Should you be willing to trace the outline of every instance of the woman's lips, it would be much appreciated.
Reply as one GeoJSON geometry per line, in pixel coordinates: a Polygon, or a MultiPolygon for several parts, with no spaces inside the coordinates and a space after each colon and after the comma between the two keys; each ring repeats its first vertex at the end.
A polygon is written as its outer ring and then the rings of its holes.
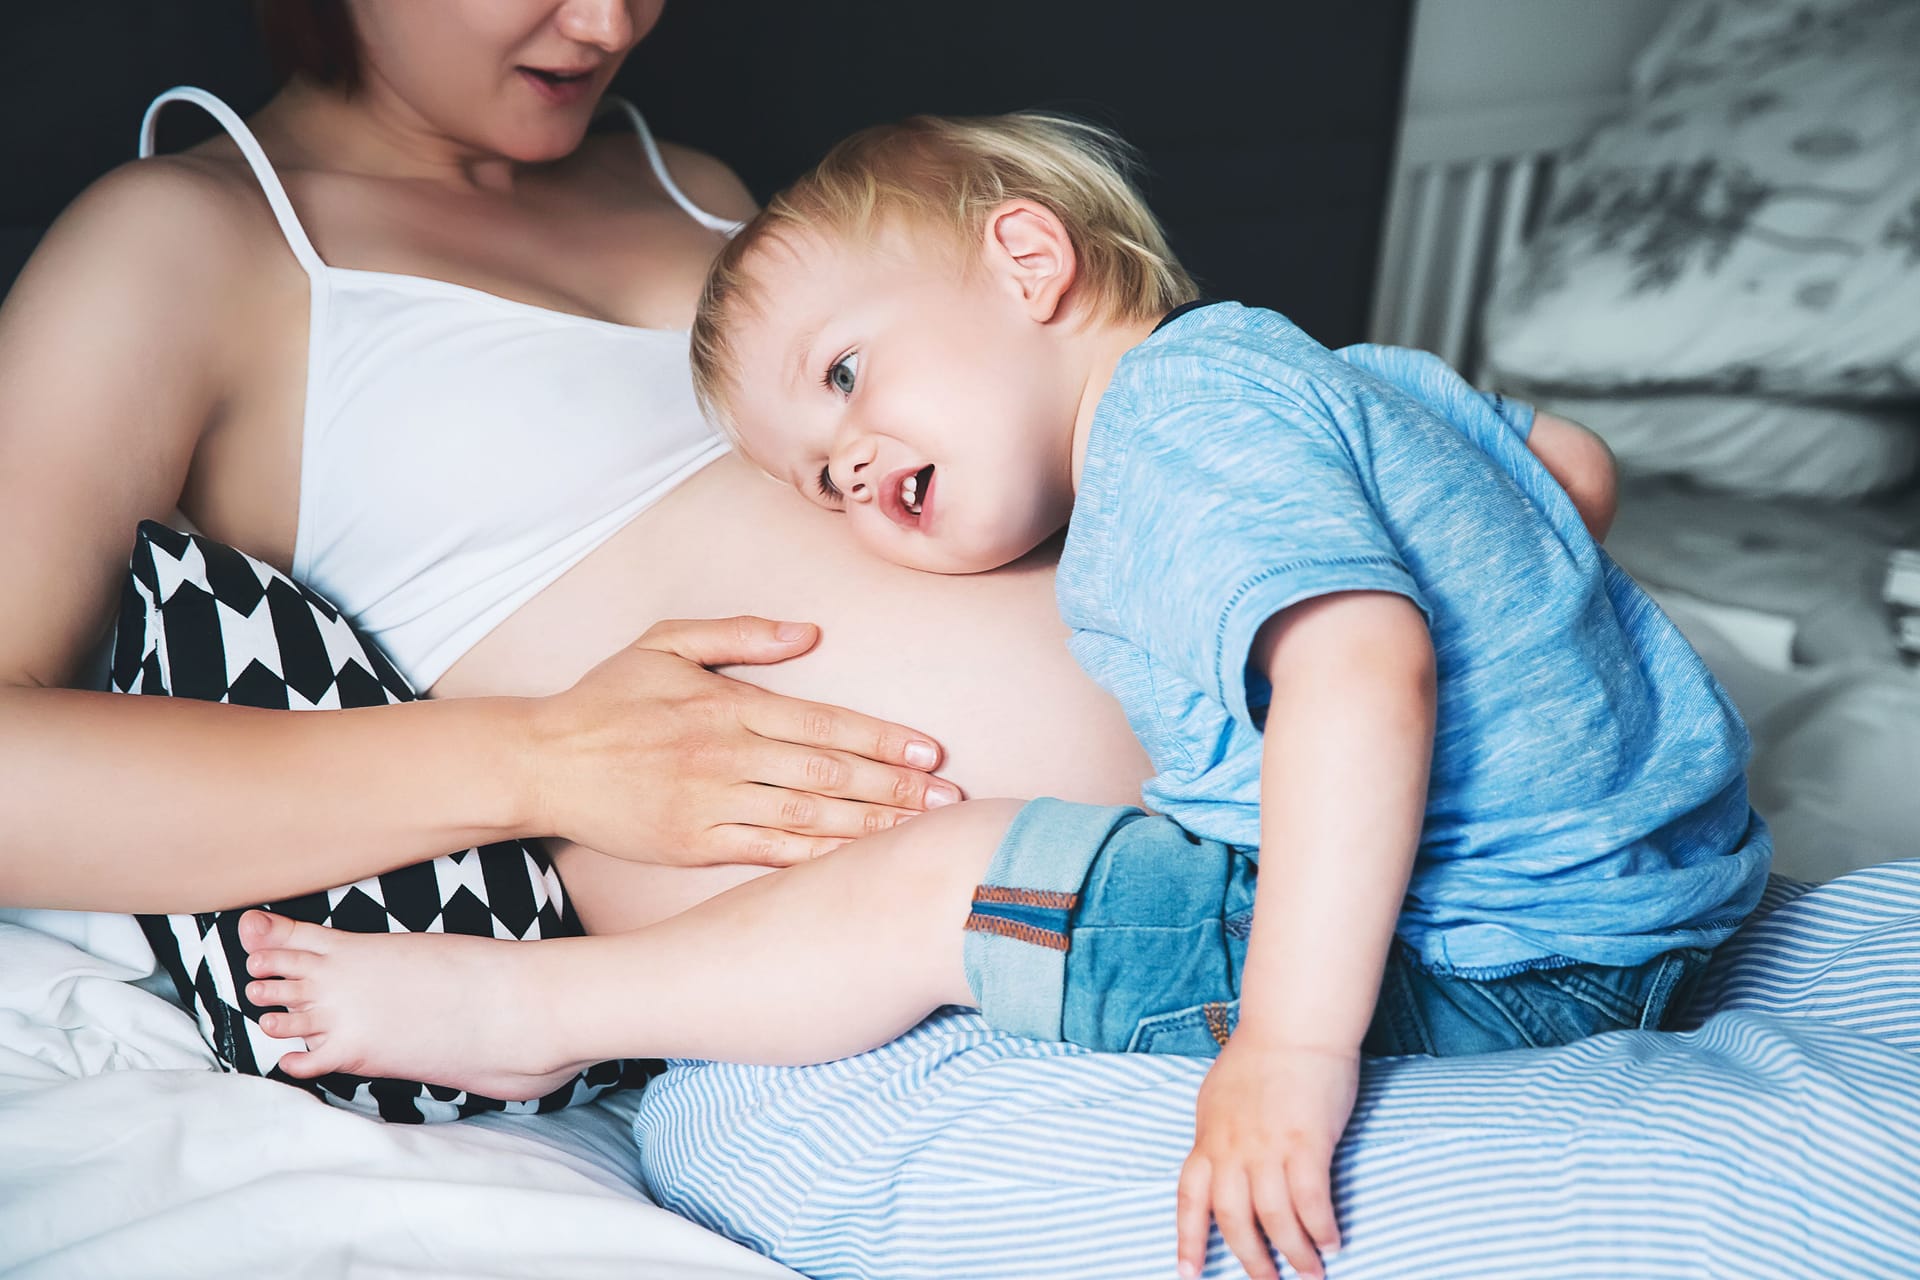
{"type": "Polygon", "coordinates": [[[596,78],[593,69],[570,71],[542,68],[520,67],[516,69],[523,79],[544,100],[556,106],[571,105],[586,97],[592,91],[596,78]]]}

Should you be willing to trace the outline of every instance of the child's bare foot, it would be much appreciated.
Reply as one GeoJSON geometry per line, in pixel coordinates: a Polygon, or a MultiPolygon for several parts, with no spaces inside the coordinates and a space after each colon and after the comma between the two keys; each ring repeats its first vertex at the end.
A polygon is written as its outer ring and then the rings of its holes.
{"type": "Polygon", "coordinates": [[[262,1015],[260,1025],[271,1037],[304,1039],[308,1049],[282,1056],[279,1066],[296,1078],[311,1078],[337,1071],[426,1082],[508,1100],[540,1098],[588,1063],[565,1060],[556,1044],[553,991],[541,992],[531,958],[513,942],[446,934],[366,934],[336,930],[255,910],[242,917],[239,935],[249,953],[247,997],[256,1004],[289,1010],[262,1015]]]}

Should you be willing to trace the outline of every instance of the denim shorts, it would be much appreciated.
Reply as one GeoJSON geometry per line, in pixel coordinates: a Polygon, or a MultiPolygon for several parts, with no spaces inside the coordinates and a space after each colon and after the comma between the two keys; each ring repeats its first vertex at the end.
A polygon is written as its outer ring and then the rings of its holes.
{"type": "MultiPolygon", "coordinates": [[[[1250,852],[1194,836],[1170,820],[1129,808],[1101,808],[1040,799],[1020,811],[975,895],[964,944],[967,975],[984,1017],[1002,1030],[1104,1050],[1214,1056],[1237,1025],[1241,976],[1253,913],[1258,862],[1250,852]]],[[[1407,945],[1397,939],[1388,956],[1379,1002],[1362,1048],[1368,1055],[1462,1055],[1568,1043],[1607,1030],[1659,1027],[1683,1009],[1709,954],[1695,947],[1670,951],[1636,967],[1618,968],[1569,962],[1494,978],[1473,978],[1425,969],[1407,945]]]]}

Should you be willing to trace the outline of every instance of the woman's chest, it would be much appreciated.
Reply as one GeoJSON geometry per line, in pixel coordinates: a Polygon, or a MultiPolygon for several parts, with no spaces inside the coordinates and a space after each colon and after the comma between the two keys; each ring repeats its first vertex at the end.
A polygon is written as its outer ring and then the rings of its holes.
{"type": "Polygon", "coordinates": [[[708,264],[722,241],[661,198],[584,179],[530,181],[514,192],[450,191],[426,184],[313,173],[290,178],[290,192],[306,213],[309,231],[321,256],[332,268],[438,280],[553,312],[641,328],[683,328],[689,321],[708,264]]]}
{"type": "Polygon", "coordinates": [[[294,174],[288,185],[325,265],[310,277],[277,240],[265,246],[249,297],[235,310],[232,374],[185,485],[181,507],[205,532],[259,552],[286,570],[305,566],[308,509],[362,523],[370,537],[475,521],[484,513],[496,528],[535,522],[540,504],[592,502],[609,485],[632,485],[708,439],[687,385],[684,335],[669,327],[690,315],[714,239],[683,216],[584,192],[578,210],[549,195],[528,204],[448,197],[412,186],[339,176],[294,174]]]}

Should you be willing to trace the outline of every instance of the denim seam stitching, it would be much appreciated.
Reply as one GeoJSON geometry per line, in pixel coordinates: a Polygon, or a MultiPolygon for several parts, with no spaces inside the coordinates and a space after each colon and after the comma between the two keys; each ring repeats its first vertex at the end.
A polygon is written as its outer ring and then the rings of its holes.
{"type": "Polygon", "coordinates": [[[965,931],[1001,937],[1055,951],[1066,952],[1070,950],[1070,939],[1065,933],[1041,928],[1031,924],[976,912],[969,915],[964,926],[965,931]]]}

